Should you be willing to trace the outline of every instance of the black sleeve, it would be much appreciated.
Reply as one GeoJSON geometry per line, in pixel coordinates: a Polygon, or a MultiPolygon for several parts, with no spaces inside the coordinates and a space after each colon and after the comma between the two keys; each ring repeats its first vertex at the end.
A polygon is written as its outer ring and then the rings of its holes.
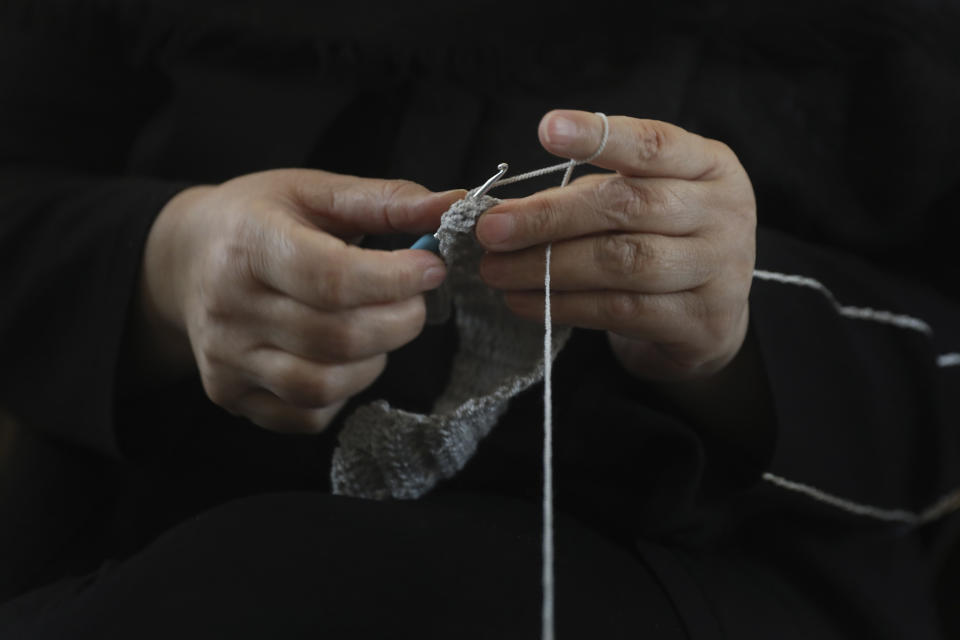
{"type": "Polygon", "coordinates": [[[0,20],[0,289],[0,404],[26,426],[41,429],[72,442],[110,454],[118,453],[113,422],[119,356],[145,239],[155,215],[172,195],[187,185],[127,174],[124,166],[139,129],[162,98],[164,86],[154,74],[112,49],[109,42],[71,40],[69,24],[53,28],[39,18],[12,14],[0,20]]]}
{"type": "Polygon", "coordinates": [[[758,241],[758,260],[751,297],[752,323],[764,359],[777,418],[776,446],[765,479],[776,482],[783,479],[861,504],[918,514],[960,486],[960,303],[922,283],[908,281],[851,256],[804,243],[774,231],[762,231],[758,241]]]}

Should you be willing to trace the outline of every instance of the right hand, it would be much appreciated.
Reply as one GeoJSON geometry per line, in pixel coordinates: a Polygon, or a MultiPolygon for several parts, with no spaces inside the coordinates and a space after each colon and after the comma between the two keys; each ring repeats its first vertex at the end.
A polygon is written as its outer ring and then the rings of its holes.
{"type": "Polygon", "coordinates": [[[387,353],[418,336],[426,319],[422,293],[439,285],[446,275],[442,260],[430,252],[417,250],[387,252],[358,248],[348,241],[361,235],[402,231],[420,233],[437,229],[442,212],[464,193],[460,191],[435,194],[412,182],[365,179],[311,170],[277,170],[243,176],[214,187],[193,187],[175,196],[161,212],[149,234],[145,250],[140,293],[141,334],[151,340],[153,358],[161,358],[168,369],[198,368],[206,394],[214,403],[267,429],[286,432],[317,432],[325,428],[346,400],[375,381],[385,365],[387,353]]]}

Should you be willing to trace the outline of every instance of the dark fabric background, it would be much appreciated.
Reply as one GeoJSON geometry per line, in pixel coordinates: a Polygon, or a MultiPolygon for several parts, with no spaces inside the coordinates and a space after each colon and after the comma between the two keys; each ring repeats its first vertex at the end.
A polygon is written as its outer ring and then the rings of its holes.
{"type": "MultiPolygon", "coordinates": [[[[414,179],[435,190],[479,185],[502,160],[519,173],[554,161],[536,143],[536,122],[551,107],[577,108],[668,120],[730,144],[754,181],[760,224],[758,267],[819,278],[845,303],[918,315],[934,326],[933,338],[839,318],[822,294],[758,281],[752,295],[753,324],[768,371],[776,413],[775,441],[749,453],[706,438],[673,407],[620,373],[600,336],[580,331],[556,365],[558,507],[623,549],[651,544],[641,554],[687,620],[708,620],[729,637],[765,637],[751,614],[760,592],[780,593],[791,605],[770,614],[773,623],[848,637],[936,637],[931,587],[952,523],[911,534],[811,504],[760,482],[765,469],[868,503],[920,509],[960,482],[958,371],[934,368],[935,355],[960,350],[960,265],[953,247],[959,196],[960,26],[956,4],[944,2],[639,3],[631,6],[515,3],[503,8],[486,3],[274,2],[100,1],[36,2],[1,0],[0,16],[0,403],[21,425],[15,460],[3,481],[4,596],[137,552],[162,532],[230,499],[273,491],[327,490],[327,466],[337,430],[315,438],[276,436],[231,417],[206,400],[196,380],[147,393],[130,385],[122,347],[144,239],[160,207],[184,186],[277,167],[305,166],[366,176],[414,179]]],[[[539,387],[518,400],[465,473],[442,490],[536,500],[538,495],[539,387]]],[[[456,338],[449,327],[437,327],[394,355],[382,379],[357,402],[382,396],[406,408],[425,409],[441,387],[456,338]]],[[[516,187],[514,196],[554,184],[546,180],[516,187]]],[[[371,243],[404,246],[408,239],[371,239],[371,243]]]]}

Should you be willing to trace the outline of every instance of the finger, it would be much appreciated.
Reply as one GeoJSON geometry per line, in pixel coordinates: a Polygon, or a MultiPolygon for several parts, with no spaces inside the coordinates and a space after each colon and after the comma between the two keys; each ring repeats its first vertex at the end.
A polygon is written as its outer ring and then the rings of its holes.
{"type": "Polygon", "coordinates": [[[329,363],[358,361],[396,349],[414,339],[423,329],[426,314],[423,296],[417,296],[401,301],[334,312],[318,311],[284,295],[274,295],[266,304],[267,321],[261,315],[257,322],[265,342],[280,350],[314,361],[329,363]]]}
{"type": "MultiPolygon", "coordinates": [[[[620,291],[604,291],[600,292],[558,292],[551,295],[551,320],[557,324],[612,331],[628,337],[648,340],[660,343],[692,342],[699,338],[700,326],[698,319],[703,315],[702,302],[696,294],[688,292],[659,295],[640,294],[620,291]]],[[[542,322],[544,318],[544,296],[541,290],[524,292],[510,292],[505,295],[505,302],[512,311],[521,317],[542,322]]]]}
{"type": "MultiPolygon", "coordinates": [[[[651,234],[603,234],[553,244],[551,258],[551,289],[555,291],[585,291],[618,290],[650,294],[679,292],[695,288],[707,282],[712,276],[712,246],[698,238],[675,238],[651,234]]],[[[543,289],[545,262],[545,247],[539,246],[511,253],[485,254],[480,265],[481,278],[491,287],[507,291],[543,289]]]]}
{"type": "Polygon", "coordinates": [[[336,310],[403,300],[438,286],[445,278],[446,270],[442,260],[431,252],[415,250],[383,251],[367,249],[348,245],[328,234],[291,221],[282,234],[271,234],[262,250],[262,257],[252,262],[256,277],[269,287],[289,295],[312,308],[323,310],[336,310]]]}
{"type": "Polygon", "coordinates": [[[605,179],[589,179],[576,182],[566,187],[547,190],[525,198],[506,201],[488,210],[479,220],[476,229],[477,238],[487,250],[508,251],[591,234],[614,231],[631,231],[669,235],[687,235],[695,232],[705,220],[704,205],[708,197],[706,185],[673,179],[633,178],[608,174],[605,179]]]}
{"type": "Polygon", "coordinates": [[[309,409],[293,406],[268,391],[259,390],[246,395],[238,401],[237,413],[246,417],[254,423],[263,428],[282,433],[307,434],[323,432],[346,402],[340,401],[328,407],[309,409]]]}
{"type": "Polygon", "coordinates": [[[296,407],[312,409],[326,407],[346,399],[371,385],[385,368],[386,356],[382,354],[360,361],[338,364],[326,364],[318,363],[275,349],[260,349],[251,354],[249,359],[244,365],[257,385],[296,407]]]}
{"type": "MultiPolygon", "coordinates": [[[[731,153],[727,147],[720,142],[703,137],[666,122],[621,116],[610,116],[609,121],[609,137],[603,152],[590,163],[630,176],[665,177],[695,180],[712,178],[722,172],[731,153]]],[[[558,156],[574,159],[589,158],[599,147],[603,133],[603,121],[598,115],[586,112],[569,110],[555,110],[546,114],[539,125],[539,138],[545,149],[558,156]]]]}
{"type": "Polygon", "coordinates": [[[388,180],[361,178],[313,170],[288,170],[290,183],[296,201],[310,218],[321,220],[323,228],[337,235],[364,233],[379,234],[402,232],[415,233],[434,231],[439,227],[440,217],[454,202],[466,196],[466,190],[460,189],[435,193],[416,183],[404,180],[388,180]]]}

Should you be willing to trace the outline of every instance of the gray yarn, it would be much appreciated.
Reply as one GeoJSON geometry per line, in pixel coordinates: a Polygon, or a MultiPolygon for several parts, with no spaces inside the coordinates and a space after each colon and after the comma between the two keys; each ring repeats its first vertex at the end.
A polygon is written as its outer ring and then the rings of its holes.
{"type": "MultiPolygon", "coordinates": [[[[448,386],[435,402],[432,414],[419,414],[396,408],[381,400],[358,408],[347,420],[339,436],[339,446],[333,454],[331,474],[333,493],[373,499],[421,497],[443,479],[452,477],[463,468],[506,409],[510,398],[543,379],[543,325],[518,318],[507,309],[500,293],[488,288],[480,279],[477,268],[484,251],[473,235],[477,218],[500,200],[484,196],[460,200],[444,213],[438,233],[440,251],[449,268],[445,284],[453,301],[460,348],[454,358],[448,386]]],[[[557,328],[553,333],[552,352],[554,359],[570,335],[570,328],[557,328]]]]}

